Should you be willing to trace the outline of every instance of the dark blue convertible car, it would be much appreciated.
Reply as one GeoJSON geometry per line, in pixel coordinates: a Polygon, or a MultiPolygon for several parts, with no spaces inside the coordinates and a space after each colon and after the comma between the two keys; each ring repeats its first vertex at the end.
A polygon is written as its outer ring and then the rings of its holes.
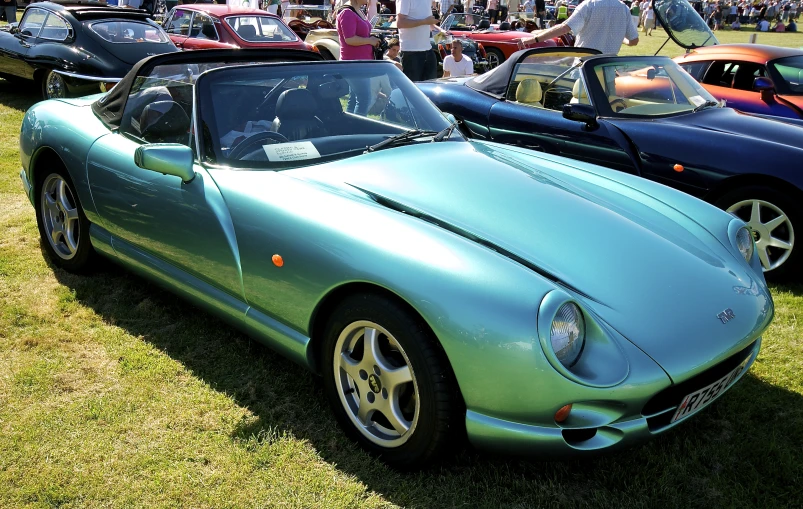
{"type": "Polygon", "coordinates": [[[800,274],[803,257],[795,246],[795,230],[803,233],[803,175],[799,170],[803,161],[803,128],[726,109],[699,84],[668,57],[620,57],[599,55],[593,50],[578,48],[544,48],[518,52],[496,69],[477,77],[418,83],[419,87],[443,111],[455,115],[467,135],[557,154],[642,176],[697,196],[737,215],[749,224],[757,244],[757,251],[767,276],[785,279],[800,274]]]}

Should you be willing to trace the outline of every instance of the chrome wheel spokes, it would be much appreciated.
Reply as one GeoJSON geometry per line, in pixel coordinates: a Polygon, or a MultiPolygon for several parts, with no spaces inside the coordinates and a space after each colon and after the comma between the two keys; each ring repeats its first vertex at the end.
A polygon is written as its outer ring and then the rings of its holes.
{"type": "Polygon", "coordinates": [[[396,339],[386,330],[379,325],[368,321],[357,321],[344,328],[338,339],[334,359],[334,370],[338,392],[345,409],[358,430],[372,442],[385,447],[396,447],[406,442],[414,430],[417,422],[420,408],[417,383],[408,358],[396,339]]]}
{"type": "Polygon", "coordinates": [[[42,187],[41,211],[42,219],[47,238],[56,253],[60,258],[68,260],[74,257],[78,249],[80,226],[76,200],[66,181],[59,174],[51,174],[45,181],[42,187]]]}
{"type": "Polygon", "coordinates": [[[46,89],[46,94],[48,99],[55,98],[62,98],[66,97],[66,86],[62,77],[58,74],[54,72],[50,72],[45,85],[46,89]]]}
{"type": "Polygon", "coordinates": [[[729,207],[727,211],[737,216],[746,222],[753,235],[756,245],[757,254],[765,272],[778,268],[788,259],[792,252],[794,244],[794,233],[793,226],[787,215],[778,207],[768,202],[761,200],[744,200],[729,207]]]}

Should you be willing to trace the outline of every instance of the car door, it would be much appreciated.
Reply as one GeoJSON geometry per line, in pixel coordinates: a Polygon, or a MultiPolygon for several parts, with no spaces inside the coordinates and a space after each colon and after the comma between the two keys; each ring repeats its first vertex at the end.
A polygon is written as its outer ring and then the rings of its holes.
{"type": "Polygon", "coordinates": [[[576,103],[591,104],[575,57],[565,49],[543,49],[531,54],[517,65],[508,84],[505,100],[496,102],[490,110],[489,123],[491,138],[495,141],[543,151],[632,173],[639,172],[627,150],[627,140],[617,128],[601,120],[593,127],[563,117],[562,109],[565,104],[576,103]]]}
{"type": "Polygon", "coordinates": [[[87,171],[95,205],[103,226],[112,236],[112,242],[119,256],[127,256],[144,265],[144,270],[168,271],[175,278],[186,280],[188,275],[209,284],[239,300],[244,300],[241,281],[238,248],[228,210],[214,181],[200,165],[194,164],[195,177],[187,183],[178,177],[140,168],[135,162],[134,154],[138,147],[154,142],[190,144],[191,95],[174,94],[173,88],[186,88],[188,83],[161,78],[148,88],[140,88],[129,97],[119,130],[98,139],[93,145],[87,157],[87,171]]]}
{"type": "Polygon", "coordinates": [[[32,48],[37,44],[39,34],[49,12],[40,8],[27,8],[15,33],[0,32],[0,73],[33,80],[34,68],[25,61],[32,48]]]}
{"type": "Polygon", "coordinates": [[[183,49],[185,43],[189,36],[191,24],[192,24],[193,11],[176,7],[173,10],[166,21],[164,22],[163,27],[173,43],[179,48],[183,49]]]}
{"type": "Polygon", "coordinates": [[[724,99],[727,106],[733,108],[752,113],[771,115],[780,115],[778,105],[775,100],[767,101],[762,100],[761,92],[753,90],[753,82],[756,77],[768,77],[769,75],[764,65],[750,62],[738,61],[728,61],[720,60],[712,63],[703,77],[702,82],[707,90],[718,99],[724,99]]]}
{"type": "Polygon", "coordinates": [[[219,42],[220,38],[217,30],[213,18],[205,13],[195,11],[191,24],[190,30],[188,36],[183,43],[183,48],[187,50],[203,49],[227,47],[229,46],[219,42]]]}

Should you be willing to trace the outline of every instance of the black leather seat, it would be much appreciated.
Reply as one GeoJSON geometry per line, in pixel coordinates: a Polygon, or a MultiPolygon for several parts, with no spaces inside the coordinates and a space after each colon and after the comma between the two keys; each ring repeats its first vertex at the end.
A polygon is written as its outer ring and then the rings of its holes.
{"type": "Polygon", "coordinates": [[[184,109],[177,103],[173,101],[159,101],[146,105],[139,119],[140,138],[152,143],[177,143],[188,145],[189,141],[190,119],[184,109]]]}
{"type": "Polygon", "coordinates": [[[490,21],[486,18],[484,18],[478,23],[477,28],[480,30],[485,30],[490,29],[490,21]]]}
{"type": "Polygon", "coordinates": [[[256,29],[253,25],[241,24],[237,30],[238,35],[245,40],[250,41],[257,39],[257,33],[256,29]]]}
{"type": "Polygon", "coordinates": [[[292,89],[282,92],[277,101],[276,108],[276,117],[273,122],[271,130],[283,135],[291,141],[325,136],[326,132],[323,123],[316,115],[318,111],[318,104],[312,93],[306,89],[292,89]]]}

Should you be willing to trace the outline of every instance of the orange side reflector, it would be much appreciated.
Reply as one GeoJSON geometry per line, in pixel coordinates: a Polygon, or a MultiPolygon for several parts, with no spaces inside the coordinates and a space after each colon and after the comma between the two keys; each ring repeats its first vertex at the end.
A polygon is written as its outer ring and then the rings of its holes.
{"type": "Polygon", "coordinates": [[[679,172],[685,171],[684,170],[684,166],[683,166],[679,164],[675,164],[673,167],[674,171],[679,172]]]}
{"type": "Polygon", "coordinates": [[[283,263],[283,258],[278,254],[274,254],[272,257],[272,261],[276,267],[282,267],[284,262],[283,263]]]}
{"type": "Polygon", "coordinates": [[[555,417],[555,421],[559,423],[565,421],[568,417],[572,408],[572,404],[569,404],[562,407],[556,412],[555,417]]]}

